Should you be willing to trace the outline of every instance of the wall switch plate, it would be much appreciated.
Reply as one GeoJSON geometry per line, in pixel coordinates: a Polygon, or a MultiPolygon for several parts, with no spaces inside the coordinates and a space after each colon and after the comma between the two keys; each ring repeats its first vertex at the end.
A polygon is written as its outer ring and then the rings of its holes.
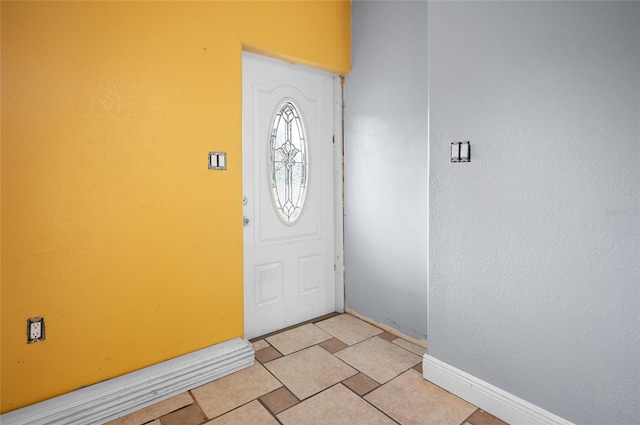
{"type": "Polygon", "coordinates": [[[209,152],[209,164],[208,168],[212,170],[227,170],[227,154],[224,152],[209,152]]]}
{"type": "Polygon", "coordinates": [[[451,162],[453,163],[466,162],[470,162],[470,157],[471,153],[470,146],[470,141],[465,141],[461,142],[451,142],[451,162]]]}
{"type": "Polygon", "coordinates": [[[41,341],[45,339],[45,326],[43,317],[35,317],[27,319],[27,342],[29,344],[41,341]]]}

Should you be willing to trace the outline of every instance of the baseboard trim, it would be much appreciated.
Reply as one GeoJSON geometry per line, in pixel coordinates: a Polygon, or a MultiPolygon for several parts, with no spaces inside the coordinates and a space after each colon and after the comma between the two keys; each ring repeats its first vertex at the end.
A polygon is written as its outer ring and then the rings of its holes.
{"type": "Polygon", "coordinates": [[[117,418],[252,365],[254,361],[254,352],[251,344],[244,339],[236,338],[231,340],[157,364],[119,377],[93,385],[38,403],[0,415],[1,425],[52,425],[56,424],[73,425],[100,424],[117,418]]]}
{"type": "Polygon", "coordinates": [[[423,377],[433,383],[510,424],[545,425],[573,425],[572,423],[541,408],[515,396],[429,355],[425,354],[423,358],[423,377]]]}

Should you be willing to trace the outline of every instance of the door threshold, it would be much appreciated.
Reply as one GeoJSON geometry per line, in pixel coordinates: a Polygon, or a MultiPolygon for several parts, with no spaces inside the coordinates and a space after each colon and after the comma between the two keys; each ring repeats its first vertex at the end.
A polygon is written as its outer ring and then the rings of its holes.
{"type": "Polygon", "coordinates": [[[249,340],[249,342],[253,343],[258,341],[272,336],[307,324],[313,324],[333,317],[344,313],[334,312],[316,318],[299,323],[267,334],[254,338],[249,340]]]}

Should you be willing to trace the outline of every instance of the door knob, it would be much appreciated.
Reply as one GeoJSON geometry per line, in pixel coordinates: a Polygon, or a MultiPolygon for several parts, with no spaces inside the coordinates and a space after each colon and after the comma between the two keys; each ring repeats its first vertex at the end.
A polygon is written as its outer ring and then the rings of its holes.
{"type": "Polygon", "coordinates": [[[250,223],[250,219],[248,217],[244,216],[243,219],[243,226],[247,227],[250,223]]]}

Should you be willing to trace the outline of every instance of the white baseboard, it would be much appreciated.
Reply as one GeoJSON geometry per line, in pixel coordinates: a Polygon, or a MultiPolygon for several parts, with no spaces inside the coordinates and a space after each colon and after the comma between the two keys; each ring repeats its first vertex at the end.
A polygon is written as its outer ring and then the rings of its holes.
{"type": "Polygon", "coordinates": [[[93,385],[41,402],[0,415],[0,424],[5,425],[74,425],[101,424],[130,413],[252,365],[254,361],[254,352],[251,344],[244,339],[237,338],[173,359],[106,381],[93,385]]]}
{"type": "Polygon", "coordinates": [[[425,353],[423,360],[423,377],[431,382],[510,424],[515,425],[521,424],[532,425],[573,425],[572,423],[541,408],[515,396],[505,391],[441,361],[425,353]]]}

